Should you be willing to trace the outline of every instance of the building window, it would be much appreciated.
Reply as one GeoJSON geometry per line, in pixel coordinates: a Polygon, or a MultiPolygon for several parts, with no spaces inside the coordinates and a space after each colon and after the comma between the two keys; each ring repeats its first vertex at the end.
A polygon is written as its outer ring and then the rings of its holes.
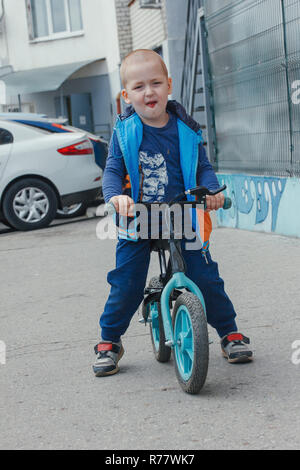
{"type": "Polygon", "coordinates": [[[162,4],[162,0],[139,0],[141,9],[142,8],[161,8],[162,4]]]}
{"type": "Polygon", "coordinates": [[[80,0],[27,0],[27,8],[29,12],[30,39],[43,38],[49,38],[61,37],[61,35],[67,35],[75,32],[82,31],[83,27],[82,22],[81,7],[80,0]]]}

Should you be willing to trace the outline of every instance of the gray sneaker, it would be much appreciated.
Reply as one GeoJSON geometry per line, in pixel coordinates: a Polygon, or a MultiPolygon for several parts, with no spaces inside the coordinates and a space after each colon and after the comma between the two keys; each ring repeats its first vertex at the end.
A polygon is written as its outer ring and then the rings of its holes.
{"type": "Polygon", "coordinates": [[[248,362],[253,359],[253,354],[251,350],[247,346],[250,342],[249,338],[245,337],[243,334],[236,332],[232,332],[225,336],[221,340],[221,347],[223,355],[230,363],[239,363],[248,362]]]}
{"type": "Polygon", "coordinates": [[[116,374],[119,370],[118,363],[124,353],[124,350],[121,341],[119,343],[115,343],[102,341],[95,346],[94,350],[97,356],[97,358],[93,366],[93,370],[96,377],[111,375],[116,374]]]}

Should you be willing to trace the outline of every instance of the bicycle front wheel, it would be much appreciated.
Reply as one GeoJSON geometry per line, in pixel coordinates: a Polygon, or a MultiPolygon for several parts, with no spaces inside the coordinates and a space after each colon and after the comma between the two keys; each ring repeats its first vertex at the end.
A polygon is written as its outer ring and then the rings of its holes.
{"type": "Polygon", "coordinates": [[[205,382],[207,374],[209,358],[209,346],[207,324],[205,313],[201,302],[198,297],[190,293],[183,293],[177,299],[174,308],[173,319],[173,323],[175,346],[173,351],[174,357],[176,375],[181,387],[186,393],[197,394],[202,388],[205,382]]]}

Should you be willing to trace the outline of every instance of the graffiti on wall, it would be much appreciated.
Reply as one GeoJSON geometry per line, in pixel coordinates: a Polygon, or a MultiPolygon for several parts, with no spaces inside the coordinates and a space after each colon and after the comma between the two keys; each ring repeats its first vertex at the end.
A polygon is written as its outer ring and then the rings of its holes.
{"type": "Polygon", "coordinates": [[[231,209],[226,211],[222,210],[218,211],[218,224],[222,226],[274,232],[276,227],[281,199],[286,187],[287,178],[283,178],[243,175],[234,175],[218,174],[219,184],[226,184],[227,188],[225,195],[229,196],[232,200],[232,205],[231,209]]]}

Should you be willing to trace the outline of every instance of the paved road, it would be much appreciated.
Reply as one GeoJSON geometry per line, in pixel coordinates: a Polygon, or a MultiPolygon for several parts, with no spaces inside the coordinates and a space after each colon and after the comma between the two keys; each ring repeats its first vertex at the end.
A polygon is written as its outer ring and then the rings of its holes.
{"type": "MultiPolygon", "coordinates": [[[[0,234],[0,285],[1,292],[0,339],[6,343],[7,350],[6,365],[0,364],[0,449],[9,449],[289,449],[299,448],[300,438],[300,366],[292,363],[292,343],[300,338],[300,293],[299,286],[300,240],[252,232],[218,229],[213,232],[212,254],[219,262],[220,271],[226,282],[226,287],[239,313],[240,330],[251,337],[256,359],[252,365],[230,365],[221,357],[217,335],[211,328],[210,364],[207,382],[200,395],[190,396],[182,392],[176,381],[173,361],[164,365],[154,361],[148,329],[138,323],[136,314],[124,339],[125,352],[119,375],[95,379],[90,368],[94,359],[93,348],[98,339],[98,317],[107,295],[106,273],[114,263],[114,241],[99,241],[96,236],[97,218],[27,233],[11,232],[0,234]]],[[[151,262],[150,275],[156,273],[156,259],[151,262]]]]}

